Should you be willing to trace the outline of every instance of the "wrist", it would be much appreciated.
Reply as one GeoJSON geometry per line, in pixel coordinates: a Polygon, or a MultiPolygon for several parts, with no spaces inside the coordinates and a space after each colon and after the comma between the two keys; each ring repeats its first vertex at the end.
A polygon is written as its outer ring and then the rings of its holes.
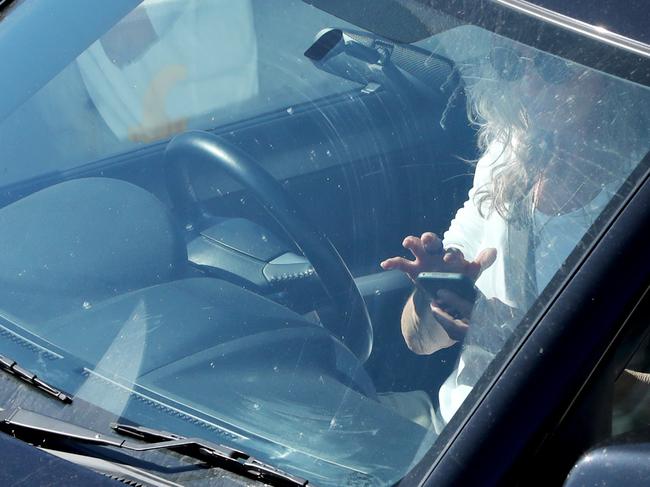
{"type": "Polygon", "coordinates": [[[414,291],[411,296],[412,301],[415,312],[418,316],[422,316],[430,310],[430,306],[431,300],[427,293],[422,290],[416,286],[414,291]]]}

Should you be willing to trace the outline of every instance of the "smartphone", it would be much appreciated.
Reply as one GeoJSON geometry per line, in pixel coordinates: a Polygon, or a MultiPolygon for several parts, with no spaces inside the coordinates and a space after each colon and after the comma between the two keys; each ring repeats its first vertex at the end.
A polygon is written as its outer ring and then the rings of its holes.
{"type": "Polygon", "coordinates": [[[443,289],[452,292],[460,297],[473,303],[477,295],[477,291],[472,280],[465,275],[460,273],[432,272],[423,272],[417,275],[417,283],[431,298],[435,299],[439,290],[443,289]]]}

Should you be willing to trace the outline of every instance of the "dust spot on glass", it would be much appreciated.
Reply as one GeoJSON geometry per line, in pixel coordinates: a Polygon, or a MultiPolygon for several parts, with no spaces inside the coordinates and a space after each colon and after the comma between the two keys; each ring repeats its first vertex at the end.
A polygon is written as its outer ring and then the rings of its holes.
{"type": "Polygon", "coordinates": [[[294,111],[293,107],[290,107],[286,109],[286,111],[289,115],[293,115],[294,111]]]}
{"type": "Polygon", "coordinates": [[[255,410],[259,410],[261,409],[261,405],[257,403],[253,403],[252,408],[255,410]]]}

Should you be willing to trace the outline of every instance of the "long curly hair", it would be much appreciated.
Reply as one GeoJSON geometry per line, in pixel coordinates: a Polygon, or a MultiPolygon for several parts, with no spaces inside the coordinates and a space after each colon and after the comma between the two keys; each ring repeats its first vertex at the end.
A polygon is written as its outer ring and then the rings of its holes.
{"type": "MultiPolygon", "coordinates": [[[[474,81],[468,83],[468,112],[471,120],[478,128],[478,144],[482,154],[495,144],[501,147],[501,152],[492,165],[490,183],[475,192],[477,206],[483,215],[495,211],[507,221],[525,226],[531,214],[531,196],[536,184],[553,161],[563,164],[580,164],[580,170],[588,176],[591,171],[605,171],[607,181],[616,181],[624,179],[647,151],[650,138],[648,118],[649,90],[579,65],[573,65],[575,90],[582,89],[581,79],[596,75],[601,86],[598,97],[590,104],[584,130],[577,130],[569,123],[550,130],[539,127],[530,108],[532,103],[523,96],[519,84],[524,82],[524,78],[512,81],[501,80],[489,62],[482,62],[473,67],[473,72],[466,78],[474,81]]],[[[576,97],[569,92],[565,99],[553,99],[558,110],[564,111],[566,121],[570,123],[576,97]]]]}

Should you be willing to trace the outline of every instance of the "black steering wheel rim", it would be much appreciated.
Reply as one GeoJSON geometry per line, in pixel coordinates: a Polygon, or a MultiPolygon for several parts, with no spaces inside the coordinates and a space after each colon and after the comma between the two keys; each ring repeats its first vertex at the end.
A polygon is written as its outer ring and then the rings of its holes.
{"type": "Polygon", "coordinates": [[[168,144],[165,151],[168,188],[175,210],[179,212],[185,223],[194,222],[202,217],[201,205],[196,195],[188,170],[189,164],[204,162],[214,164],[250,191],[269,214],[295,243],[312,265],[336,311],[323,324],[363,362],[368,358],[372,349],[373,331],[365,303],[346,265],[329,239],[316,228],[282,187],[260,164],[242,150],[214,135],[204,131],[191,131],[175,136],[168,144]]]}

